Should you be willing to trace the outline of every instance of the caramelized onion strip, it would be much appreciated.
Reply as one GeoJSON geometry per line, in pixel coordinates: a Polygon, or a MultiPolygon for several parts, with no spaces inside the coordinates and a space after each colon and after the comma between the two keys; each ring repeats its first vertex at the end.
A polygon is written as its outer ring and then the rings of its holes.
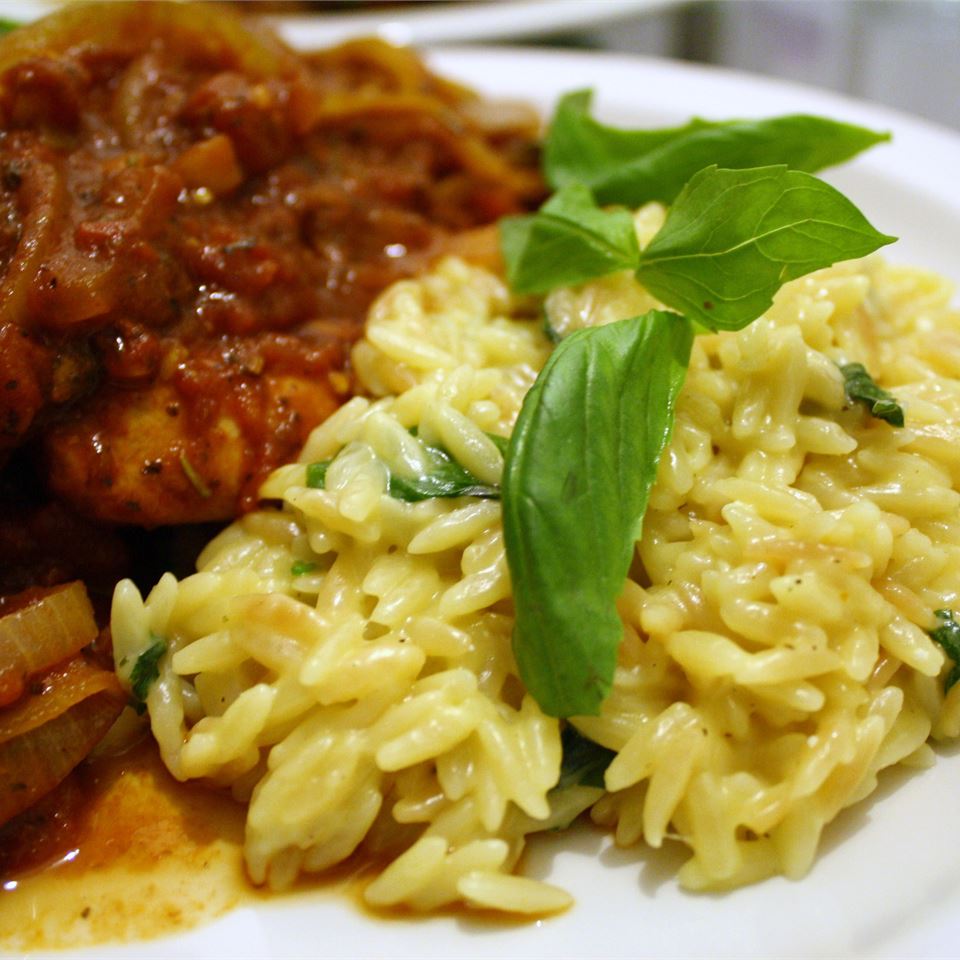
{"type": "Polygon", "coordinates": [[[0,712],[0,825],[26,809],[56,786],[81,762],[104,735],[122,711],[125,700],[114,675],[107,671],[89,666],[79,655],[71,664],[68,681],[53,683],[43,695],[25,697],[25,704],[0,712]]]}
{"type": "Polygon", "coordinates": [[[32,679],[27,693],[14,704],[0,712],[0,747],[52,721],[82,701],[101,693],[108,693],[122,705],[126,700],[114,672],[90,664],[81,654],[32,679]]]}
{"type": "Polygon", "coordinates": [[[0,619],[0,707],[11,704],[22,695],[28,678],[71,657],[95,639],[98,632],[92,607],[82,582],[74,582],[34,596],[29,596],[0,619]]]}

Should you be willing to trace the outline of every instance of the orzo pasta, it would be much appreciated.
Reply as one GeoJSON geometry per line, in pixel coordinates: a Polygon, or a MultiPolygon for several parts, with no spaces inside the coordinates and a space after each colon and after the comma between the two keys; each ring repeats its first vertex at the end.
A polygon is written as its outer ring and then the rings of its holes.
{"type": "MultiPolygon", "coordinates": [[[[697,335],[669,447],[663,457],[629,578],[617,603],[624,630],[612,692],[598,717],[548,718],[524,690],[511,652],[512,600],[498,500],[471,495],[408,501],[389,495],[390,477],[416,474],[439,447],[484,483],[496,487],[503,461],[497,438],[509,435],[526,391],[551,351],[538,298],[513,298],[498,277],[450,258],[422,278],[397,283],[376,301],[353,363],[366,390],[313,432],[298,462],[276,470],[260,491],[268,505],[233,524],[204,550],[194,576],[162,579],[144,602],[129,581],[118,588],[111,620],[117,661],[129,666],[159,637],[169,646],[147,700],[152,728],[169,769],[179,778],[206,778],[249,800],[245,853],[252,880],[281,888],[365,849],[389,862],[364,893],[369,903],[430,910],[453,902],[532,914],[562,909],[570,897],[549,884],[512,875],[528,834],[566,825],[585,810],[623,845],[678,840],[690,848],[679,882],[691,889],[723,889],[779,873],[798,878],[809,869],[825,824],[873,790],[882,767],[932,763],[930,741],[960,734],[960,692],[943,693],[949,662],[928,632],[960,593],[960,317],[941,278],[872,258],[840,264],[785,285],[767,314],[741,332],[697,335]],[[615,754],[600,787],[561,786],[561,732],[565,724],[615,754]],[[898,430],[848,401],[838,363],[862,362],[906,409],[906,426],[898,430]],[[310,481],[317,464],[325,466],[322,486],[310,481]]],[[[549,295],[546,314],[562,330],[641,313],[656,303],[626,274],[549,295]]],[[[649,205],[635,218],[642,242],[656,230],[663,210],[649,205]]]]}

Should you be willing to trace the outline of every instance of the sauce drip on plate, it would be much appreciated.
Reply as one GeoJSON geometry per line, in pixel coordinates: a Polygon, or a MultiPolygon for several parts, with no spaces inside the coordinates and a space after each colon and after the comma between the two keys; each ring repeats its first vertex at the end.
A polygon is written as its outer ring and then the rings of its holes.
{"type": "MultiPolygon", "coordinates": [[[[61,792],[84,795],[80,801],[57,803],[58,829],[45,831],[46,845],[35,851],[14,848],[13,838],[2,838],[0,852],[7,860],[47,854],[45,863],[25,869],[5,867],[0,888],[0,949],[21,950],[85,946],[115,940],[143,939],[181,931],[218,916],[238,905],[244,897],[256,897],[244,874],[242,859],[244,807],[202,786],[178,784],[166,771],[154,747],[144,744],[126,755],[89,763],[61,792]]],[[[20,839],[29,844],[21,827],[20,839]]]]}

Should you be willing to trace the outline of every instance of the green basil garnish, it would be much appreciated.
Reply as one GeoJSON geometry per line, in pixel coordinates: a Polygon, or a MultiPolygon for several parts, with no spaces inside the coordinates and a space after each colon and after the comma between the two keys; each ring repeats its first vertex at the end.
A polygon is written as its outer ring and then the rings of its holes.
{"type": "Polygon", "coordinates": [[[622,269],[635,269],[640,253],[632,216],[627,210],[605,211],[596,205],[588,188],[578,184],[570,184],[551,197],[536,214],[506,218],[500,222],[500,234],[508,280],[515,291],[525,293],[545,292],[558,286],[578,283],[622,269]]]}
{"type": "Polygon", "coordinates": [[[655,199],[670,204],[693,174],[710,165],[733,169],[779,164],[810,173],[847,161],[867,148],[890,139],[889,134],[812,115],[790,115],[761,120],[734,120],[717,122],[695,119],[683,126],[650,130],[625,130],[601,124],[589,115],[592,92],[584,89],[562,97],[551,122],[544,149],[544,171],[549,184],[556,189],[574,182],[589,186],[598,202],[623,204],[634,207],[655,199]]]}
{"type": "Polygon", "coordinates": [[[839,366],[843,376],[846,396],[851,402],[864,404],[873,417],[883,420],[896,427],[904,427],[904,412],[902,407],[893,395],[877,385],[864,366],[859,363],[850,363],[839,366]]]}
{"type": "Polygon", "coordinates": [[[309,463],[306,468],[306,486],[310,488],[321,489],[325,487],[325,480],[326,474],[331,462],[330,460],[309,463]]]}
{"type": "Polygon", "coordinates": [[[603,788],[605,771],[615,756],[615,752],[598,744],[584,736],[571,725],[567,724],[561,733],[562,756],[560,777],[556,789],[562,789],[579,785],[603,788]]]}
{"type": "Polygon", "coordinates": [[[388,484],[388,493],[396,499],[412,502],[434,498],[452,498],[466,496],[493,499],[500,498],[500,488],[496,485],[484,483],[455,460],[447,451],[440,447],[423,445],[431,463],[429,472],[421,476],[407,477],[391,472],[388,484]]]}
{"type": "Polygon", "coordinates": [[[863,256],[896,239],[877,232],[851,201],[834,188],[808,174],[779,166],[734,170],[707,168],[694,176],[671,207],[665,223],[642,254],[636,276],[657,298],[710,329],[740,330],[764,312],[783,283],[839,261],[863,256]]]}
{"type": "Polygon", "coordinates": [[[679,314],[653,310],[644,317],[581,330],[561,340],[525,399],[507,453],[503,481],[503,523],[515,605],[514,652],[523,681],[546,713],[562,717],[597,713],[611,686],[622,629],[615,605],[630,566],[652,484],[672,428],[674,404],[684,378],[695,328],[739,330],[765,312],[782,283],[839,261],[863,256],[894,240],[876,231],[849,199],[807,172],[842,161],[889,136],[813,116],[719,123],[696,120],[682,127],[650,131],[625,131],[601,125],[589,117],[590,94],[582,92],[565,97],[558,109],[544,151],[546,176],[560,191],[533,216],[509,219],[501,225],[501,245],[509,281],[517,292],[540,293],[630,268],[644,287],[679,314]],[[597,202],[636,205],[654,199],[673,204],[661,229],[642,253],[631,238],[625,210],[603,210],[597,202]]]}
{"type": "Polygon", "coordinates": [[[944,691],[948,692],[960,678],[960,625],[955,619],[952,610],[943,609],[935,611],[935,615],[942,624],[927,633],[942,647],[944,651],[954,664],[944,683],[944,691]]]}
{"type": "Polygon", "coordinates": [[[661,454],[672,431],[674,405],[686,372],[694,332],[688,320],[676,314],[655,310],[641,317],[574,332],[558,345],[525,398],[509,446],[503,478],[503,524],[516,613],[514,650],[522,679],[543,710],[553,716],[595,715],[609,690],[623,628],[614,604],[626,577],[661,454]]]}
{"type": "Polygon", "coordinates": [[[138,658],[131,671],[130,678],[131,689],[134,697],[134,706],[138,713],[143,713],[144,706],[150,687],[159,677],[159,662],[168,649],[168,645],[162,638],[152,637],[153,642],[138,658]]]}
{"type": "Polygon", "coordinates": [[[544,293],[559,286],[576,284],[623,269],[634,269],[640,282],[661,300],[709,329],[738,329],[753,321],[771,305],[773,296],[783,283],[838,261],[863,256],[894,240],[874,229],[851,201],[825,182],[805,173],[779,166],[731,170],[708,167],[694,176],[677,198],[659,232],[641,254],[636,241],[631,217],[625,210],[605,211],[589,200],[589,192],[583,186],[567,186],[535,214],[501,221],[501,244],[509,282],[518,293],[544,293]]]}
{"type": "MultiPolygon", "coordinates": [[[[422,476],[408,477],[389,472],[387,493],[394,498],[408,502],[415,502],[433,498],[451,498],[467,496],[497,500],[500,496],[500,489],[498,485],[484,483],[460,464],[443,447],[423,445],[431,464],[429,471],[422,476]]],[[[306,486],[314,488],[324,488],[327,471],[332,461],[328,460],[307,464],[306,486]]],[[[487,434],[502,452],[506,449],[507,439],[491,434],[487,434]]]]}

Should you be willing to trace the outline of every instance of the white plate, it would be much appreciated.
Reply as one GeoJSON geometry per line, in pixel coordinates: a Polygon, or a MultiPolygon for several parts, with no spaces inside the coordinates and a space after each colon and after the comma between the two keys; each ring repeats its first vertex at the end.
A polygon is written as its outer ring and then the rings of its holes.
{"type": "MultiPolygon", "coordinates": [[[[960,948],[960,861],[953,838],[955,801],[960,795],[960,753],[947,750],[932,770],[886,776],[876,797],[846,813],[828,832],[813,871],[800,883],[777,879],[724,895],[694,896],[680,892],[673,876],[677,860],[647,851],[617,851],[591,829],[553,837],[528,860],[528,869],[572,891],[577,903],[566,915],[528,925],[471,919],[465,915],[394,921],[370,919],[345,900],[324,893],[277,899],[264,906],[244,907],[188,935],[133,946],[51,954],[51,960],[180,957],[228,958],[361,957],[396,958],[537,958],[716,957],[785,958],[838,957],[891,958],[956,956],[960,948]]],[[[806,111],[894,131],[894,144],[876,148],[831,177],[861,206],[878,229],[902,236],[889,257],[924,264],[960,279],[960,137],[908,117],[820,92],[732,73],[649,60],[537,51],[463,49],[436,53],[429,58],[437,68],[495,96],[524,97],[547,110],[557,95],[572,88],[594,86],[603,116],[623,122],[675,123],[695,114],[716,118],[806,111]]]]}
{"type": "Polygon", "coordinates": [[[283,16],[275,18],[275,24],[286,38],[311,45],[322,45],[361,35],[376,35],[395,43],[416,45],[532,38],[601,24],[662,9],[681,0],[465,0],[447,4],[431,2],[414,6],[393,4],[365,12],[347,12],[283,16]]]}

